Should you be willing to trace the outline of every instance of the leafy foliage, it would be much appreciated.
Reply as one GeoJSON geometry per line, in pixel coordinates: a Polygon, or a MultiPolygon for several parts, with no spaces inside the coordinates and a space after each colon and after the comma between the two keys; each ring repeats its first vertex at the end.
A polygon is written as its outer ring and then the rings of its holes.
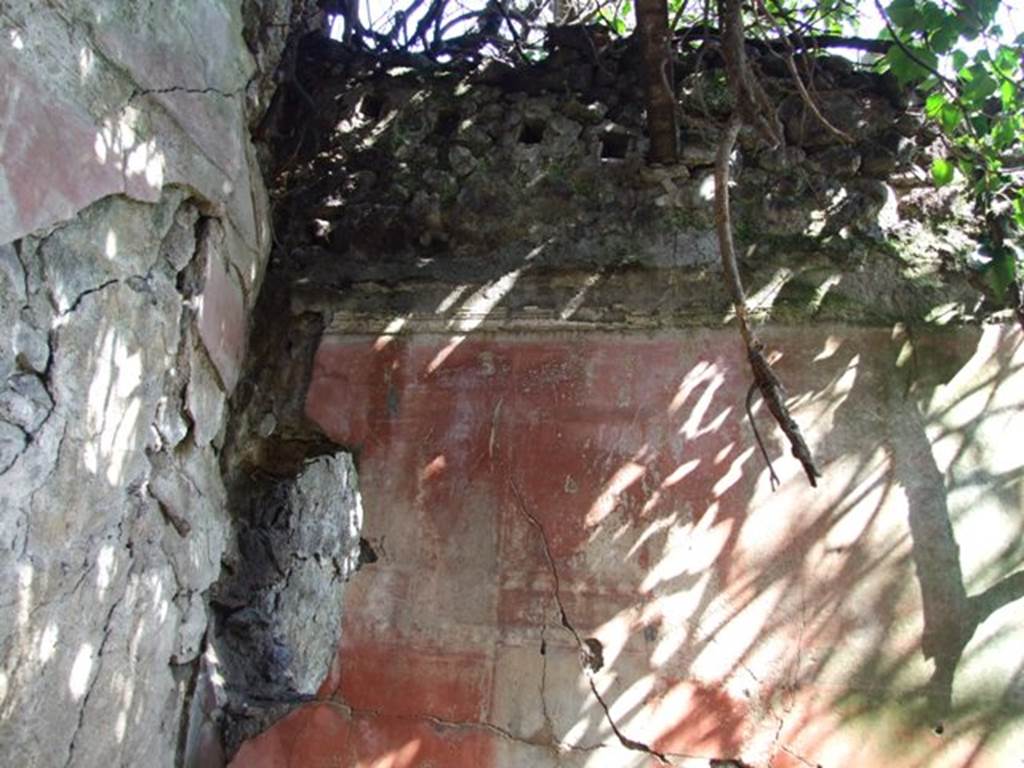
{"type": "Polygon", "coordinates": [[[894,0],[884,11],[885,33],[895,41],[883,63],[902,83],[912,84],[929,94],[925,103],[925,114],[941,128],[947,145],[946,157],[934,159],[931,173],[937,186],[952,182],[957,170],[965,179],[987,224],[986,277],[997,296],[1003,300],[1024,272],[1012,240],[1024,230],[1024,93],[1022,89],[1024,34],[1011,41],[996,20],[1001,3],[996,0],[936,4],[930,0],[894,0]]]}
{"type": "MultiPolygon", "coordinates": [[[[797,39],[814,35],[844,35],[874,23],[877,37],[890,42],[887,52],[876,63],[878,70],[891,72],[903,87],[913,87],[926,96],[924,114],[939,127],[943,140],[942,154],[932,159],[931,176],[937,187],[953,183],[959,176],[964,180],[985,223],[985,248],[978,256],[995,295],[1001,302],[1013,298],[1007,292],[1024,277],[1024,262],[1020,262],[1015,242],[1024,228],[1024,33],[1013,40],[999,24],[1001,0],[893,0],[885,7],[877,0],[873,4],[834,0],[755,0],[744,12],[749,37],[785,36],[797,39]]],[[[669,16],[695,25],[714,17],[706,3],[687,8],[686,0],[672,0],[669,16]]],[[[613,29],[623,28],[623,19],[610,18],[613,29]]]]}

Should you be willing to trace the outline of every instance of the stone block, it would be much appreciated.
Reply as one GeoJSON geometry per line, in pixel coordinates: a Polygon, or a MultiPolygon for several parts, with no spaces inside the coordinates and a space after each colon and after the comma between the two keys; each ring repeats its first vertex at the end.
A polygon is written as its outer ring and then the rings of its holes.
{"type": "Polygon", "coordinates": [[[226,393],[230,395],[237,383],[246,342],[247,318],[244,294],[221,251],[222,239],[219,235],[220,227],[214,224],[200,246],[201,256],[205,262],[202,293],[199,298],[197,325],[200,337],[223,382],[226,393]]]}

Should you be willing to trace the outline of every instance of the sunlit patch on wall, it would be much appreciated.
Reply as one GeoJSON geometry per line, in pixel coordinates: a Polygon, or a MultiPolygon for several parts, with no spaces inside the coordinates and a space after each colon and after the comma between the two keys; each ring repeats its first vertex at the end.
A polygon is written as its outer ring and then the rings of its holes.
{"type": "Polygon", "coordinates": [[[78,61],[80,78],[84,82],[92,73],[95,61],[95,55],[90,48],[83,46],[79,51],[79,57],[78,61]]]}
{"type": "Polygon", "coordinates": [[[40,638],[37,651],[37,656],[40,663],[45,664],[53,657],[56,651],[59,637],[59,629],[55,622],[50,621],[47,625],[40,638]]]}
{"type": "Polygon", "coordinates": [[[401,316],[391,320],[383,330],[381,334],[375,341],[373,347],[375,351],[381,351],[390,344],[407,323],[407,317],[401,316]]]}
{"type": "Polygon", "coordinates": [[[121,481],[125,462],[137,436],[136,431],[141,409],[141,401],[136,393],[142,381],[142,363],[141,352],[131,352],[113,329],[105,332],[96,361],[96,368],[88,391],[86,422],[88,433],[82,455],[83,462],[87,470],[95,475],[102,473],[113,486],[121,481]]]}
{"type": "Polygon", "coordinates": [[[81,699],[87,691],[94,661],[93,646],[89,643],[83,643],[80,647],[72,666],[68,682],[68,688],[74,701],[81,699]]]}

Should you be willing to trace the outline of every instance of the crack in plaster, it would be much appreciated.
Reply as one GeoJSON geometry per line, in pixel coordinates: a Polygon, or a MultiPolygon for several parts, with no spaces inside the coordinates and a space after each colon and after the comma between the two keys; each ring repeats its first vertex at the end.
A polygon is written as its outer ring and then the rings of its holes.
{"type": "MultiPolygon", "coordinates": [[[[776,756],[780,750],[814,768],[816,766],[796,754],[780,741],[788,717],[792,712],[795,706],[795,692],[799,689],[800,671],[802,666],[803,648],[803,643],[807,625],[806,610],[806,596],[805,589],[801,585],[800,592],[800,608],[795,655],[793,661],[789,666],[788,675],[788,681],[781,688],[780,703],[782,714],[779,714],[773,702],[768,700],[768,713],[777,720],[775,732],[772,741],[769,765],[773,764],[776,756]]],[[[748,672],[753,678],[753,674],[748,668],[748,672]]]]}
{"type": "MultiPolygon", "coordinates": [[[[139,87],[135,71],[106,46],[102,38],[97,37],[94,23],[90,20],[79,20],[68,18],[55,6],[50,7],[71,31],[80,25],[89,49],[93,54],[109,70],[111,75],[120,78],[123,82],[123,92],[130,90],[129,94],[119,107],[115,106],[114,114],[122,114],[133,101],[141,96],[167,94],[176,92],[200,95],[209,94],[224,98],[237,98],[246,92],[253,80],[259,75],[258,71],[248,78],[245,84],[230,90],[225,90],[212,86],[199,88],[184,86],[169,86],[162,88],[147,88],[139,87]]],[[[168,113],[169,118],[189,141],[196,145],[203,156],[228,179],[232,176],[198,144],[190,132],[174,114],[168,113]]]]}
{"type": "MultiPolygon", "coordinates": [[[[68,748],[68,754],[64,768],[69,768],[74,758],[77,739],[83,727],[89,701],[102,672],[102,662],[105,651],[112,632],[111,625],[115,613],[128,593],[128,582],[118,598],[114,601],[104,620],[103,631],[103,637],[96,652],[95,671],[86,688],[78,714],[77,723],[68,748]]],[[[130,546],[126,548],[130,561],[132,558],[132,550],[130,546]]]]}
{"type": "Polygon", "coordinates": [[[65,310],[60,310],[55,301],[55,307],[58,311],[58,318],[63,319],[77,311],[83,300],[90,295],[103,291],[108,288],[121,282],[119,278],[114,278],[81,292],[65,310]]]}
{"type": "MultiPolygon", "coordinates": [[[[145,96],[156,96],[177,93],[185,93],[195,95],[211,95],[227,99],[235,98],[244,93],[247,85],[228,91],[209,86],[202,88],[190,88],[186,86],[173,86],[152,89],[138,88],[133,72],[115,64],[114,71],[119,71],[122,77],[133,85],[131,92],[115,114],[123,117],[128,109],[136,99],[145,96]]],[[[227,179],[231,180],[232,174],[198,142],[191,130],[181,120],[179,116],[158,101],[160,107],[185,138],[196,147],[202,156],[227,179]]],[[[110,64],[110,58],[103,54],[103,58],[110,64]]],[[[100,52],[97,47],[94,52],[100,52]]]]}
{"type": "Polygon", "coordinates": [[[428,713],[422,713],[402,715],[390,714],[374,709],[353,707],[335,695],[332,699],[309,701],[306,705],[326,705],[339,710],[348,717],[385,718],[408,722],[426,721],[438,727],[460,730],[480,730],[490,732],[508,741],[532,747],[540,748],[560,754],[573,752],[589,754],[602,749],[607,749],[610,745],[603,743],[589,746],[569,745],[553,739],[545,740],[523,737],[489,721],[462,721],[450,720],[428,713]]]}
{"type": "Polygon", "coordinates": [[[606,720],[622,746],[630,750],[637,751],[652,755],[665,765],[670,764],[666,755],[641,742],[629,738],[619,728],[611,714],[608,705],[597,689],[593,675],[598,671],[586,662],[593,657],[589,646],[570,621],[561,599],[559,575],[544,528],[538,519],[530,513],[520,492],[514,481],[510,479],[509,484],[521,513],[530,525],[538,531],[542,542],[546,560],[553,580],[553,596],[559,611],[561,624],[574,638],[578,647],[582,671],[586,675],[590,689],[605,715],[606,720]]]}
{"type": "Polygon", "coordinates": [[[173,93],[184,93],[201,95],[210,94],[226,98],[234,98],[241,94],[245,87],[240,87],[230,91],[226,91],[212,86],[208,86],[203,88],[192,88],[184,86],[169,86],[164,88],[142,89],[134,89],[126,103],[130,103],[137,98],[145,96],[173,93]]]}
{"type": "Polygon", "coordinates": [[[5,418],[0,418],[2,422],[16,429],[24,436],[24,446],[17,452],[6,466],[0,468],[0,476],[4,475],[13,468],[22,457],[29,452],[35,442],[44,429],[56,410],[56,400],[50,386],[48,373],[41,376],[37,374],[28,374],[37,376],[42,384],[44,389],[49,397],[50,402],[45,414],[34,429],[28,429],[5,418]]]}
{"type": "Polygon", "coordinates": [[[30,290],[29,268],[22,253],[22,240],[20,239],[15,241],[11,244],[15,259],[21,270],[22,292],[25,300],[22,306],[23,309],[29,306],[30,298],[34,293],[30,290]]]}
{"type": "Polygon", "coordinates": [[[809,768],[822,768],[819,763],[812,762],[793,750],[785,744],[778,744],[779,748],[788,755],[790,756],[809,768]]]}
{"type": "Polygon", "coordinates": [[[49,462],[49,468],[45,475],[29,493],[28,502],[23,509],[23,514],[25,521],[25,527],[20,556],[21,560],[26,558],[29,545],[31,527],[32,511],[35,506],[35,501],[37,494],[49,485],[51,479],[60,465],[61,458],[67,438],[68,424],[66,418],[61,425],[61,433],[54,454],[53,462],[49,462]]]}
{"type": "MultiPolygon", "coordinates": [[[[753,671],[742,659],[738,659],[735,664],[742,670],[760,687],[763,683],[758,676],[753,671]]],[[[715,635],[715,633],[722,627],[720,625],[716,630],[710,631],[707,638],[711,645],[719,645],[719,641],[715,635]]],[[[698,630],[701,625],[697,625],[698,630]]]]}
{"type": "MultiPolygon", "coordinates": [[[[29,620],[34,620],[39,613],[65,601],[78,594],[82,587],[94,572],[97,564],[95,560],[90,561],[87,555],[83,560],[82,572],[69,589],[58,589],[52,597],[46,598],[39,597],[36,603],[29,611],[29,620]]],[[[118,537],[114,540],[119,540],[123,527],[123,521],[119,521],[118,526],[118,537]]]]}
{"type": "Polygon", "coordinates": [[[540,695],[541,713],[546,734],[548,734],[550,738],[554,739],[555,735],[555,728],[548,708],[546,695],[547,685],[548,661],[547,655],[546,636],[548,627],[546,619],[541,628],[541,644],[540,648],[541,662],[541,676],[539,693],[540,695]]]}
{"type": "Polygon", "coordinates": [[[782,732],[785,724],[785,716],[781,716],[777,714],[771,702],[769,702],[768,707],[770,715],[776,719],[776,728],[772,740],[768,762],[769,768],[774,765],[775,759],[778,753],[783,747],[780,741],[782,732]]]}
{"type": "Polygon", "coordinates": [[[11,459],[6,465],[0,467],[0,476],[5,475],[18,461],[28,450],[32,443],[32,436],[29,432],[19,425],[13,424],[5,419],[2,419],[3,423],[12,427],[20,432],[24,441],[24,445],[11,459]]]}

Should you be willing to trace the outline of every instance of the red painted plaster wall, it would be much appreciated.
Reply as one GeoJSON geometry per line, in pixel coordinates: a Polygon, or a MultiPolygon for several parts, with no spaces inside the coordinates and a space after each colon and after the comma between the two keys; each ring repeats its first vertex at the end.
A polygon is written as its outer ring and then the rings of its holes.
{"type": "MultiPolygon", "coordinates": [[[[364,534],[379,556],[348,584],[340,650],[321,705],[300,710],[242,749],[235,765],[263,766],[606,766],[658,764],[648,755],[622,748],[589,685],[573,634],[562,625],[561,610],[580,637],[600,640],[605,664],[592,678],[624,736],[665,753],[677,765],[706,765],[709,758],[740,757],[758,766],[1003,766],[1023,703],[997,700],[1004,672],[981,670],[970,685],[991,694],[949,718],[940,737],[922,708],[932,664],[921,655],[922,613],[907,517],[948,509],[945,488],[912,489],[914,462],[936,462],[927,448],[953,409],[917,415],[927,395],[990,368],[1014,403],[1022,398],[1020,338],[1006,332],[948,334],[918,343],[923,358],[937,355],[951,364],[937,382],[905,373],[906,338],[886,330],[783,330],[771,339],[787,351],[777,365],[825,478],[812,491],[761,407],[756,412],[784,485],[773,495],[743,410],[749,375],[732,331],[689,330],[661,337],[614,335],[481,337],[477,339],[326,337],[319,349],[306,412],[332,439],[357,450],[366,515],[364,534]]],[[[1022,418],[1012,410],[968,419],[965,434],[985,434],[992,417],[1019,428],[1022,418]]]]}

